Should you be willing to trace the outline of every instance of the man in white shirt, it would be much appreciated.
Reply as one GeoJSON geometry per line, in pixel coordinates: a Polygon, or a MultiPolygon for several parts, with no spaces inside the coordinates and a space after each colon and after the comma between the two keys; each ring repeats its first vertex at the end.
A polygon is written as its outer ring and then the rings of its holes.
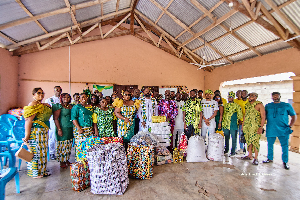
{"type": "Polygon", "coordinates": [[[205,140],[207,132],[208,130],[208,134],[210,133],[214,133],[215,131],[216,124],[215,120],[215,116],[216,116],[219,109],[218,107],[218,103],[214,100],[212,100],[212,96],[213,94],[212,90],[208,90],[210,89],[206,90],[205,91],[205,100],[204,98],[201,102],[202,110],[202,125],[201,134],[204,140],[205,140]]]}
{"type": "Polygon", "coordinates": [[[175,96],[177,108],[178,108],[178,114],[175,119],[175,123],[173,137],[173,141],[174,147],[177,147],[178,143],[177,145],[180,136],[184,131],[184,127],[183,112],[182,108],[185,102],[183,101],[182,100],[182,94],[178,92],[175,96]]]}
{"type": "MultiPolygon", "coordinates": [[[[53,116],[51,116],[50,121],[50,125],[48,141],[49,151],[48,153],[50,153],[50,158],[51,160],[55,160],[56,159],[55,155],[56,147],[55,149],[56,142],[56,138],[55,133],[56,127],[53,118],[53,116]]],[[[60,96],[62,92],[62,90],[60,86],[55,86],[54,89],[54,96],[50,97],[51,98],[46,99],[45,103],[47,103],[52,106],[57,103],[60,103],[60,96]]]]}
{"type": "Polygon", "coordinates": [[[158,110],[157,103],[155,99],[151,97],[150,89],[147,87],[146,87],[143,92],[144,96],[141,99],[141,104],[138,111],[139,123],[139,131],[148,131],[150,124],[151,121],[152,123],[152,116],[157,116],[158,114],[158,110]]]}

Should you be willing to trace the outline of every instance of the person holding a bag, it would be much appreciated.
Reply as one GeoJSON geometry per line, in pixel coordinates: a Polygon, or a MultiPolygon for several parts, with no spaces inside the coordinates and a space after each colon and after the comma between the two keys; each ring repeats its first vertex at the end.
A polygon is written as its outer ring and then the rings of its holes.
{"type": "Polygon", "coordinates": [[[77,161],[83,158],[85,158],[86,154],[86,150],[85,146],[86,138],[87,138],[93,135],[94,131],[93,130],[93,122],[92,118],[93,112],[94,110],[92,106],[87,103],[88,98],[86,94],[81,92],[80,97],[80,103],[74,106],[71,111],[71,119],[74,125],[73,130],[73,132],[75,140],[75,156],[77,161]]]}
{"type": "Polygon", "coordinates": [[[22,138],[24,142],[29,144],[29,149],[34,155],[33,159],[27,163],[28,175],[29,176],[34,178],[38,178],[50,176],[46,169],[47,165],[47,160],[48,138],[48,132],[50,124],[49,120],[52,114],[52,109],[50,105],[42,102],[44,98],[44,94],[45,94],[41,88],[34,88],[32,92],[33,98],[34,99],[28,106],[24,106],[25,130],[25,138],[22,138]]]}
{"type": "Polygon", "coordinates": [[[222,123],[225,139],[225,152],[223,153],[227,154],[229,150],[229,144],[230,134],[232,138],[232,145],[231,152],[230,156],[235,156],[235,151],[237,144],[237,138],[238,124],[238,120],[242,118],[243,116],[241,107],[236,103],[233,102],[234,100],[235,95],[233,91],[232,91],[228,93],[228,103],[224,105],[224,110],[222,123]]]}
{"type": "Polygon", "coordinates": [[[73,106],[70,104],[71,100],[71,96],[67,93],[63,93],[60,97],[60,101],[61,103],[54,104],[52,108],[53,108],[54,121],[56,126],[56,135],[57,147],[56,151],[57,159],[60,163],[60,167],[64,169],[66,169],[70,164],[69,160],[71,152],[71,150],[73,142],[73,124],[71,120],[71,110],[73,106]]]}
{"type": "Polygon", "coordinates": [[[129,91],[125,91],[123,95],[123,100],[118,98],[116,98],[113,104],[115,108],[115,114],[118,119],[117,124],[117,129],[118,137],[119,137],[123,138],[124,144],[127,149],[127,145],[130,141],[134,134],[134,126],[135,128],[134,119],[135,115],[139,108],[140,104],[140,100],[136,100],[134,101],[130,99],[132,95],[129,91]]]}

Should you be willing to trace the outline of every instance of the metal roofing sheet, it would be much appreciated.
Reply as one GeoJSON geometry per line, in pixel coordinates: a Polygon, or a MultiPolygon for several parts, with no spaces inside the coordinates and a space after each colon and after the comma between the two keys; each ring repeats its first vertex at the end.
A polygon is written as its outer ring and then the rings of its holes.
{"type": "Polygon", "coordinates": [[[300,28],[300,0],[296,1],[282,8],[281,11],[287,15],[291,20],[298,28],[299,30],[300,28]]]}
{"type": "Polygon", "coordinates": [[[181,33],[184,29],[176,23],[173,19],[168,16],[169,15],[164,14],[160,19],[157,24],[159,26],[165,30],[167,32],[174,37],[175,37],[181,33]]]}
{"type": "Polygon", "coordinates": [[[211,25],[212,24],[212,20],[208,17],[203,18],[200,22],[199,22],[192,27],[191,26],[191,30],[195,33],[197,33],[203,30],[207,27],[211,25]]]}
{"type": "Polygon", "coordinates": [[[265,8],[269,11],[273,9],[263,0],[257,0],[260,1],[265,8]]]}
{"type": "Polygon", "coordinates": [[[6,45],[7,46],[13,44],[11,42],[0,36],[0,43],[6,45]]]}
{"type": "Polygon", "coordinates": [[[163,7],[165,8],[168,4],[170,1],[171,0],[154,0],[157,2],[163,7]]]}
{"type": "Polygon", "coordinates": [[[73,26],[73,23],[71,19],[71,17],[69,13],[62,13],[64,14],[60,14],[51,16],[38,20],[45,29],[49,32],[50,32],[61,29],[66,27],[70,27],[72,23],[73,26]]]}
{"type": "Polygon", "coordinates": [[[119,10],[122,10],[130,7],[131,3],[131,0],[120,0],[119,5],[119,10]]]}
{"type": "Polygon", "coordinates": [[[228,4],[224,2],[216,8],[212,13],[212,14],[218,18],[222,17],[223,16],[228,13],[231,9],[228,5],[228,4]]]}
{"type": "Polygon", "coordinates": [[[1,0],[0,2],[0,6],[14,2],[16,1],[14,0],[1,0]]]}
{"type": "Polygon", "coordinates": [[[237,39],[233,36],[232,35],[228,35],[212,43],[211,44],[211,45],[222,53],[226,56],[242,51],[249,48],[249,47],[244,44],[237,39]]]}
{"type": "Polygon", "coordinates": [[[286,42],[282,41],[278,41],[278,42],[270,44],[270,45],[263,46],[261,47],[257,47],[256,50],[257,50],[261,53],[263,54],[267,54],[270,53],[275,52],[286,49],[291,48],[291,46],[286,42]]]}
{"type": "Polygon", "coordinates": [[[272,14],[275,19],[286,29],[288,29],[293,35],[294,33],[294,32],[283,20],[277,13],[273,12],[272,14]]]}
{"type": "Polygon", "coordinates": [[[203,15],[203,13],[199,10],[197,9],[189,3],[185,1],[179,0],[175,0],[170,6],[167,10],[186,25],[189,26],[203,15]]]}
{"type": "Polygon", "coordinates": [[[186,32],[182,34],[177,40],[182,43],[191,38],[192,36],[192,34],[188,32],[186,32]]]}
{"type": "Polygon", "coordinates": [[[91,0],[69,0],[69,1],[71,5],[75,5],[81,3],[83,3],[91,0]]]}
{"type": "Polygon", "coordinates": [[[27,9],[34,15],[40,14],[63,8],[66,8],[66,4],[65,4],[64,0],[27,0],[22,0],[22,2],[27,9]]]}
{"type": "Polygon", "coordinates": [[[221,26],[217,26],[215,27],[201,36],[202,39],[205,39],[205,41],[209,42],[225,34],[226,33],[228,32],[223,28],[221,26]]]}
{"type": "Polygon", "coordinates": [[[219,1],[220,0],[197,0],[198,2],[208,10],[209,10],[215,6],[219,1]]]}
{"type": "Polygon", "coordinates": [[[249,51],[247,51],[233,56],[229,57],[229,59],[235,62],[237,62],[252,58],[259,56],[254,52],[251,50],[249,51]]]}
{"type": "Polygon", "coordinates": [[[24,18],[29,17],[25,11],[19,6],[19,4],[14,1],[12,2],[7,1],[6,3],[0,1],[1,2],[0,11],[0,24],[2,24],[13,21],[24,18]]]}
{"type": "Polygon", "coordinates": [[[116,8],[117,0],[111,0],[103,4],[103,14],[105,15],[116,11],[116,8]]]}
{"type": "Polygon", "coordinates": [[[288,1],[289,0],[273,0],[274,3],[278,5],[276,6],[278,6],[288,1]]]}
{"type": "Polygon", "coordinates": [[[241,28],[235,32],[237,34],[249,44],[252,46],[256,46],[275,40],[279,38],[279,37],[264,28],[258,24],[254,22],[250,24],[241,28]]]}
{"type": "Polygon", "coordinates": [[[229,28],[232,27],[230,28],[234,29],[246,23],[251,20],[250,18],[239,12],[236,13],[227,19],[223,22],[221,23],[223,24],[229,28]]]}
{"type": "Polygon", "coordinates": [[[28,22],[30,23],[23,24],[5,29],[0,31],[12,38],[16,40],[21,41],[34,37],[44,34],[44,33],[40,27],[34,22],[28,22]]]}
{"type": "Polygon", "coordinates": [[[162,12],[162,11],[151,2],[148,0],[140,0],[138,4],[137,5],[136,9],[146,16],[153,22],[155,22],[158,18],[162,12]]]}
{"type": "Polygon", "coordinates": [[[220,67],[231,63],[226,59],[221,59],[217,61],[212,61],[212,64],[217,64],[224,63],[226,63],[222,65],[218,65],[214,66],[215,68],[220,67]]]}
{"type": "Polygon", "coordinates": [[[196,55],[197,54],[201,57],[208,62],[221,58],[221,56],[209,47],[207,46],[204,47],[196,51],[196,55]]]}
{"type": "Polygon", "coordinates": [[[77,10],[76,11],[76,20],[79,22],[81,22],[98,17],[99,16],[101,16],[101,6],[99,5],[95,5],[93,6],[84,8],[77,10]]]}
{"type": "Polygon", "coordinates": [[[187,44],[186,43],[186,47],[190,49],[191,50],[193,50],[203,45],[204,43],[201,41],[197,39],[196,39],[192,41],[187,44]]]}

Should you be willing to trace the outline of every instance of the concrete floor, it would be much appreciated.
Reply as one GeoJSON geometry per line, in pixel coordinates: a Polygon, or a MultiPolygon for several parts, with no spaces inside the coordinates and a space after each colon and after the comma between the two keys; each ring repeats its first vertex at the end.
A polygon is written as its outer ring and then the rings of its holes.
{"type": "Polygon", "coordinates": [[[71,187],[70,174],[70,169],[61,170],[58,162],[52,161],[48,162],[48,168],[52,174],[50,177],[39,179],[32,179],[26,175],[26,164],[22,162],[22,167],[20,173],[20,194],[15,194],[15,185],[14,180],[10,181],[6,186],[6,200],[13,200],[17,199],[26,200],[48,200],[69,199],[73,200],[80,199],[183,199],[228,199],[232,200],[237,199],[255,199],[260,200],[264,199],[281,200],[285,199],[292,200],[300,200],[300,177],[299,172],[300,154],[289,152],[289,158],[290,170],[285,170],[282,165],[281,156],[281,147],[277,145],[274,146],[274,163],[270,164],[262,164],[261,161],[266,159],[267,151],[267,143],[261,140],[261,151],[259,155],[259,160],[260,164],[257,166],[252,165],[251,161],[244,161],[237,157],[233,158],[228,157],[224,157],[223,162],[215,162],[211,161],[204,163],[185,163],[168,164],[160,166],[154,166],[154,176],[149,180],[144,180],[130,179],[130,183],[124,195],[95,195],[90,192],[90,188],[80,192],[73,191],[71,187]]]}

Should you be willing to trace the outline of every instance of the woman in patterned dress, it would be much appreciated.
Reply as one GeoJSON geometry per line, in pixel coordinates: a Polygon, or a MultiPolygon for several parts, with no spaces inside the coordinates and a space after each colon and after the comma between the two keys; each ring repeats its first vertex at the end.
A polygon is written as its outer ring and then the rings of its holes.
{"type": "Polygon", "coordinates": [[[71,119],[73,122],[74,128],[73,126],[73,131],[75,142],[75,153],[76,159],[77,161],[83,158],[85,158],[86,154],[85,144],[86,138],[92,136],[94,131],[93,130],[93,122],[92,118],[93,112],[94,110],[92,106],[87,103],[88,98],[86,94],[81,92],[80,97],[80,104],[74,105],[71,111],[71,119]]]}
{"type": "Polygon", "coordinates": [[[47,163],[48,134],[49,126],[50,126],[49,119],[52,114],[52,110],[50,105],[45,103],[40,102],[44,99],[44,91],[40,88],[34,88],[32,92],[33,98],[34,99],[28,106],[24,106],[25,130],[25,138],[23,138],[24,143],[29,143],[30,150],[34,155],[32,161],[27,163],[28,176],[35,178],[39,178],[44,177],[51,175],[46,171],[47,163]]]}
{"type": "Polygon", "coordinates": [[[94,113],[93,116],[93,120],[95,132],[95,135],[101,137],[99,138],[106,137],[113,137],[115,136],[113,128],[113,114],[114,110],[112,107],[108,107],[107,104],[108,104],[106,99],[104,98],[103,97],[100,101],[100,102],[99,106],[95,107],[94,113]]]}
{"type": "Polygon", "coordinates": [[[140,105],[140,100],[134,100],[136,101],[131,100],[131,94],[129,91],[125,91],[123,95],[123,100],[116,98],[113,104],[115,108],[115,114],[118,119],[117,124],[117,129],[118,137],[124,138],[123,139],[126,148],[131,138],[134,134],[134,126],[135,126],[134,122],[134,118],[137,111],[140,105]]]}
{"type": "Polygon", "coordinates": [[[63,168],[67,168],[68,165],[70,165],[69,158],[70,158],[71,150],[73,142],[73,124],[71,120],[71,110],[73,106],[70,104],[71,100],[71,96],[67,93],[63,93],[60,97],[60,102],[62,103],[55,104],[53,105],[53,109],[54,121],[57,128],[56,130],[57,148],[57,159],[60,163],[60,167],[63,168]]]}

